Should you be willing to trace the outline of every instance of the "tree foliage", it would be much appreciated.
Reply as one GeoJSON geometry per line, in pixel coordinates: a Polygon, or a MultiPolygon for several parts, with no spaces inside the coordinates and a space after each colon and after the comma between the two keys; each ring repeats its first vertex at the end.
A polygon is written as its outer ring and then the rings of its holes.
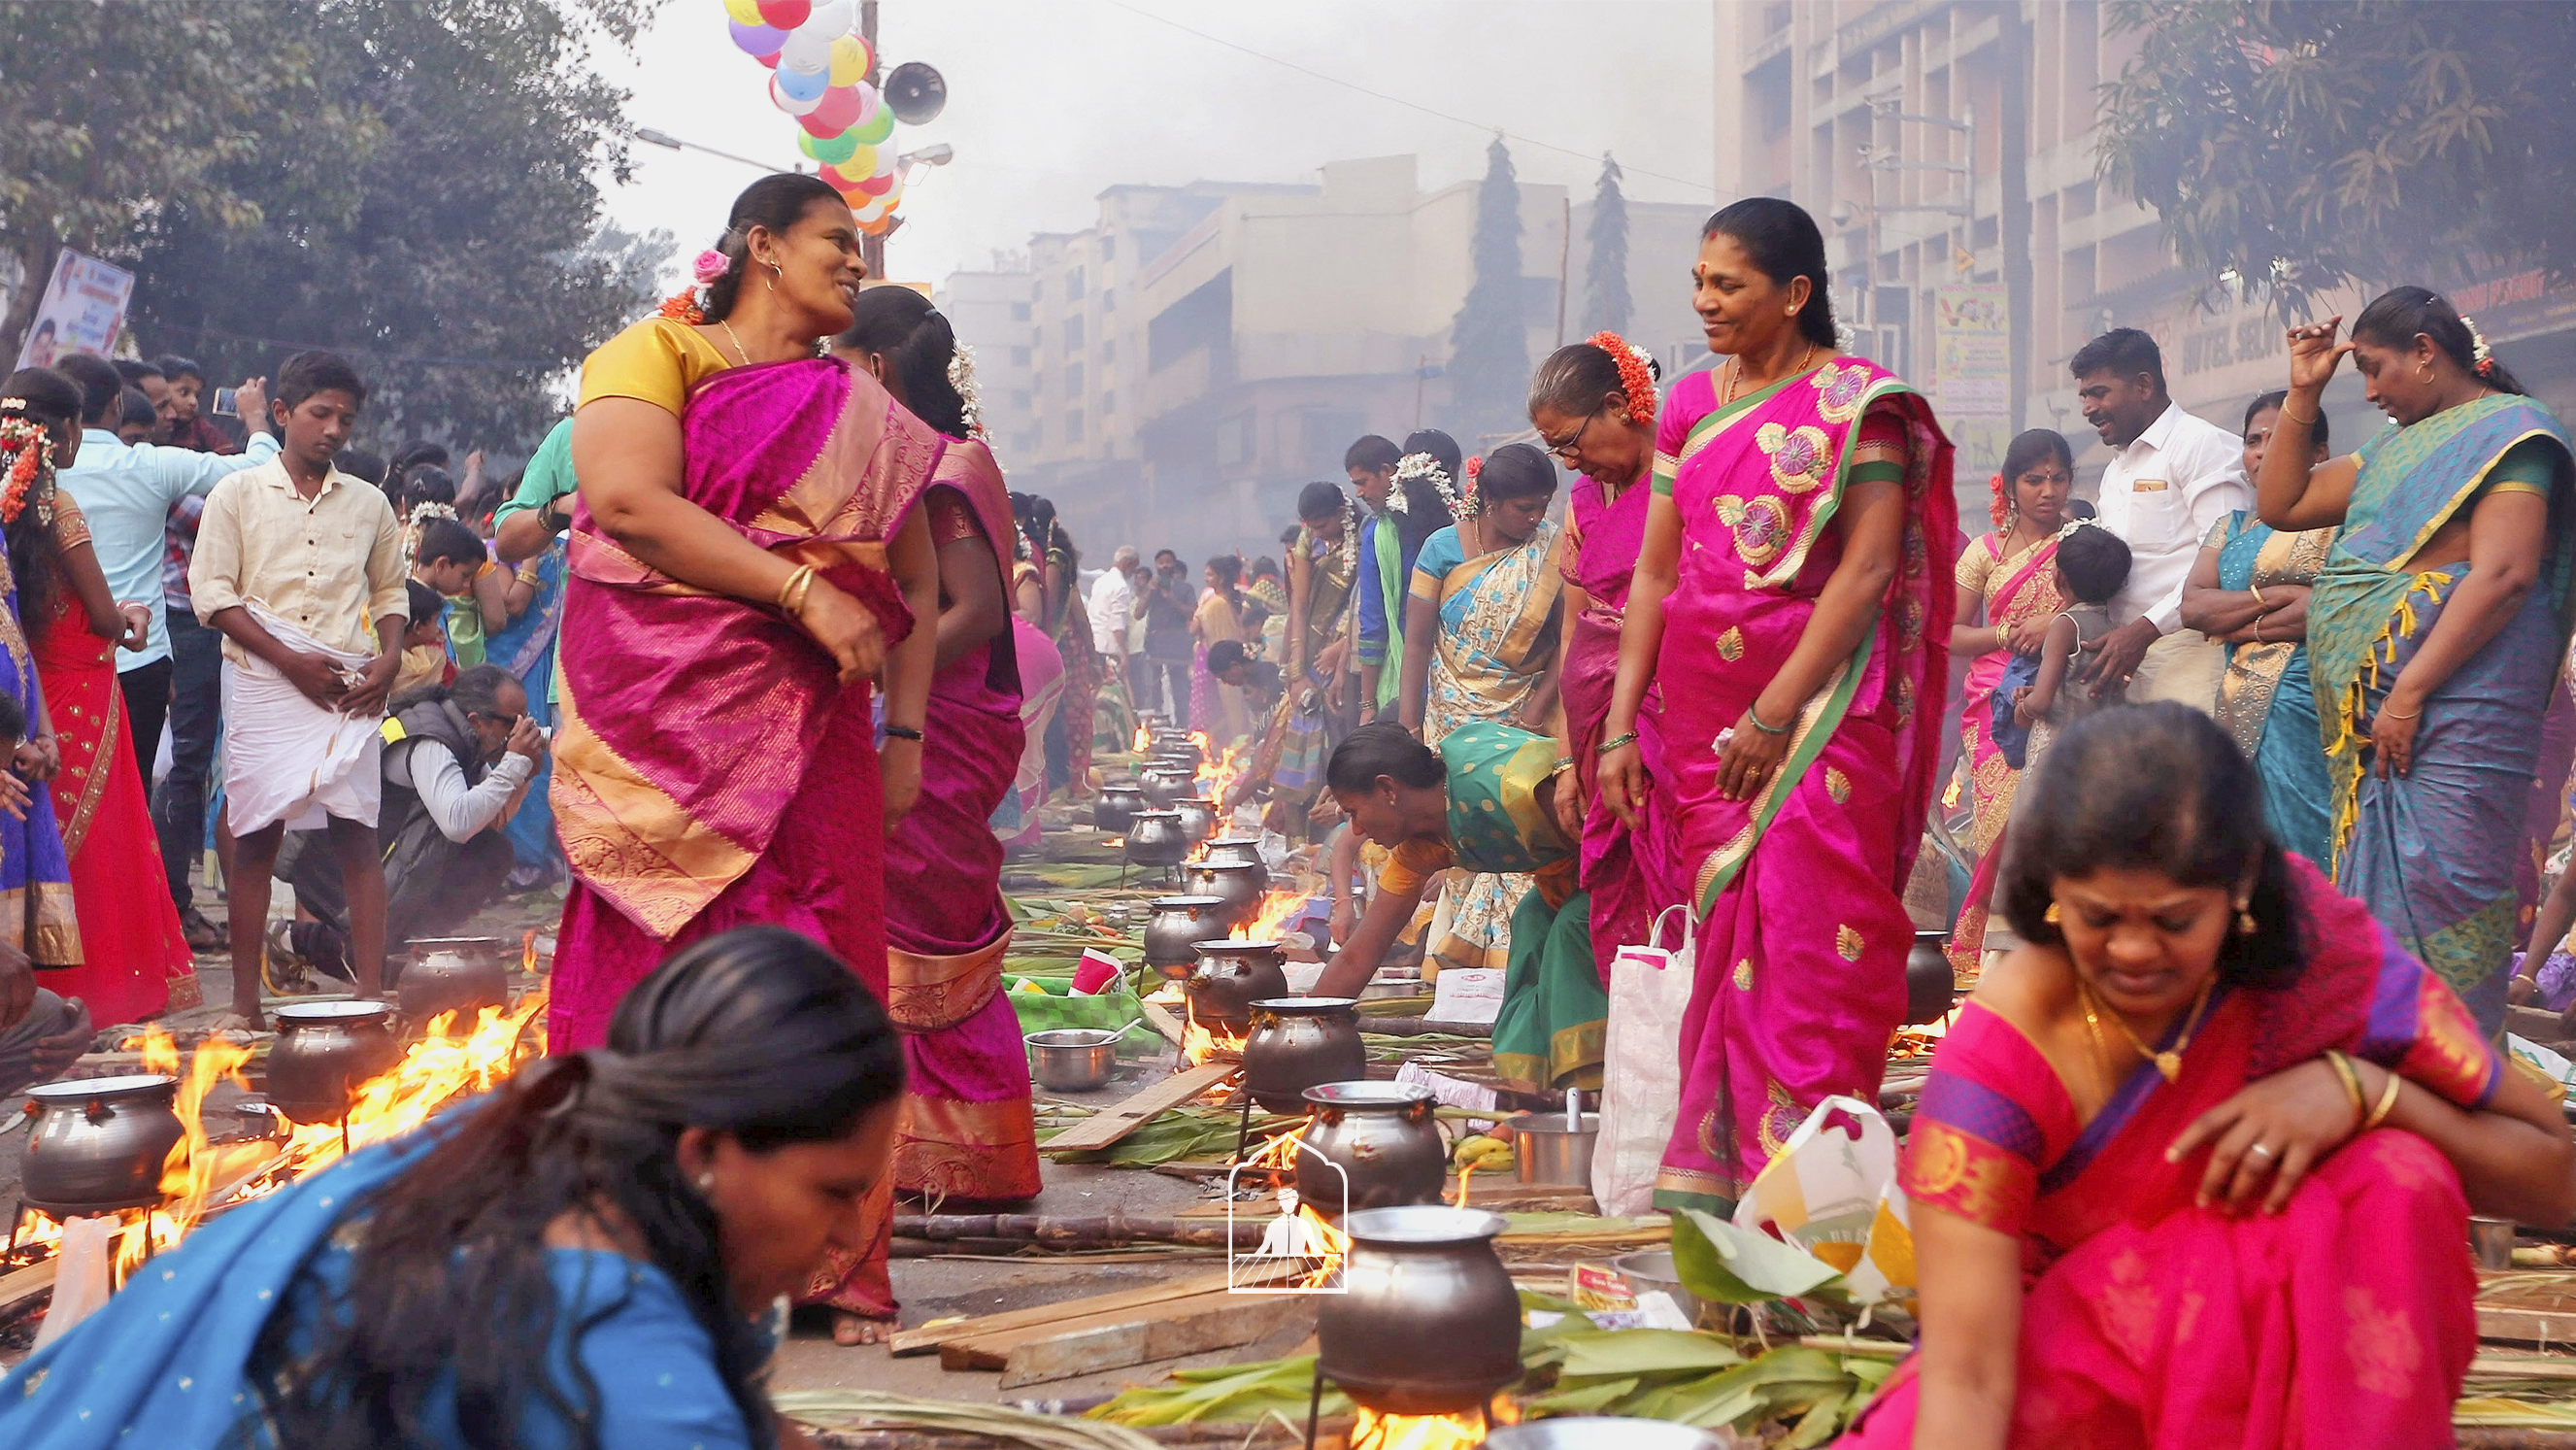
{"type": "Polygon", "coordinates": [[[1488,149],[1489,168],[1479,188],[1471,249],[1474,280],[1452,323],[1449,374],[1452,384],[1451,409],[1465,442],[1478,433],[1509,430],[1520,426],[1529,372],[1520,249],[1521,221],[1515,172],[1504,141],[1498,134],[1488,149]]]}
{"type": "Polygon", "coordinates": [[[2114,0],[2110,30],[2139,36],[2139,54],[2102,93],[2101,175],[2159,212],[2187,267],[2269,284],[2286,314],[2314,293],[2355,281],[2373,286],[2403,280],[2454,284],[2465,270],[2515,259],[2538,263],[2560,278],[2576,271],[2576,129],[2568,78],[2576,61],[2576,7],[2553,0],[2489,0],[2476,4],[2423,4],[2381,0],[2114,0]]]}
{"type": "Polygon", "coordinates": [[[1628,219],[1620,183],[1623,174],[1615,160],[1605,153],[1588,226],[1583,326],[1586,333],[1608,330],[1625,334],[1634,310],[1628,288],[1628,219]]]}
{"type": "Polygon", "coordinates": [[[318,345],[350,354],[373,389],[364,428],[372,438],[426,435],[502,448],[531,446],[563,405],[553,386],[587,349],[647,309],[668,241],[602,232],[599,173],[624,174],[623,93],[595,73],[592,46],[630,42],[657,0],[346,0],[318,7],[286,0],[108,0],[105,5],[36,3],[0,6],[14,53],[27,54],[20,34],[47,27],[84,74],[107,79],[115,104],[60,86],[0,87],[0,146],[20,146],[20,131],[62,136],[53,154],[132,153],[127,169],[71,175],[10,204],[11,237],[32,250],[31,276],[50,263],[51,243],[19,239],[20,216],[54,218],[57,237],[138,271],[132,326],[147,349],[191,352],[220,377],[269,372],[286,351],[318,345]],[[236,102],[245,60],[256,83],[236,102]],[[57,12],[97,15],[85,30],[57,12]]]}

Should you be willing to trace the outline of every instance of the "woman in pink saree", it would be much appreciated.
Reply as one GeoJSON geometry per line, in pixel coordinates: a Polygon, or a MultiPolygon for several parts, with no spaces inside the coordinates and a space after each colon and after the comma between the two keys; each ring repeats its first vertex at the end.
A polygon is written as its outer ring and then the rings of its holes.
{"type": "MultiPolygon", "coordinates": [[[[787,926],[823,943],[886,996],[883,841],[915,797],[936,630],[937,562],[918,497],[941,462],[945,442],[844,361],[814,356],[817,343],[849,324],[861,270],[849,207],[816,177],[788,174],[759,181],[737,200],[721,248],[700,257],[701,288],[602,346],[586,361],[572,442],[581,491],[569,539],[562,680],[551,801],[571,872],[553,979],[548,1042],[556,1051],[598,1046],[615,1001],[679,945],[755,921],[787,926]],[[874,741],[871,675],[888,678],[883,775],[874,741]]],[[[890,1177],[873,1202],[877,1245],[815,1294],[849,1316],[892,1318],[883,1247],[890,1224],[890,1177]]]]}
{"type": "Polygon", "coordinates": [[[1956,615],[1949,646],[1951,655],[1973,657],[1963,687],[1962,754],[1972,798],[1974,869],[1947,951],[1961,982],[1972,982],[1979,966],[2004,834],[2021,774],[1994,739],[1992,708],[1997,690],[2014,658],[2035,655],[2061,605],[2053,582],[2058,532],[2067,522],[2066,504],[2072,484],[2071,450],[2063,436],[2050,429],[2031,429],[2012,439],[1994,484],[1993,531],[1968,544],[1956,568],[1956,615]],[[1965,624],[1974,613],[1983,623],[1965,624]]]}
{"type": "Polygon", "coordinates": [[[1921,398],[1892,374],[1835,351],[1822,240],[1811,218],[1787,201],[1754,197],[1720,210],[1704,230],[1693,302],[1725,367],[1684,377],[1664,406],[1649,515],[1633,579],[1600,766],[1602,797],[1634,829],[1650,788],[1674,829],[1675,865],[1697,918],[1696,979],[1681,1031],[1682,1095],[1654,1197],[1657,1206],[1727,1210],[1815,1104],[1833,1093],[1875,1100],[1889,1037],[1902,1015],[1913,927],[1899,896],[1918,844],[1940,753],[1956,541],[1950,447],[1921,398]],[[1664,765],[1650,784],[1636,737],[1649,680],[1662,684],[1664,765]]]}
{"type": "Polygon", "coordinates": [[[853,324],[835,343],[838,354],[882,381],[895,398],[950,441],[923,495],[940,573],[937,664],[929,693],[920,797],[886,847],[886,930],[889,943],[890,1013],[902,1033],[908,1073],[892,1158],[898,1190],[937,1199],[1016,1200],[1033,1197],[1041,1188],[1029,1074],[1017,1013],[999,990],[1012,924],[998,885],[1005,852],[989,821],[1011,790],[1026,744],[1021,723],[1021,680],[1003,568],[1014,527],[1007,487],[957,381],[960,366],[950,323],[919,292],[884,286],[861,294],[853,324]]]}
{"type": "Polygon", "coordinates": [[[1922,1345],[1842,1442],[1865,1450],[2314,1446],[2384,1450],[2452,1444],[2452,1408],[2476,1344],[2475,1277],[2463,1244],[2470,1210],[2561,1226],[2576,1212],[2576,1154],[2560,1114],[2531,1078],[2502,1064],[2451,990],[2313,865],[2270,838],[2254,771],[2215,721],[2170,702],[2090,716],[2057,740],[2026,792],[2000,902],[2024,943],[1989,971],[1936,1054],[1900,1172],[1916,1248],[1922,1345]]]}

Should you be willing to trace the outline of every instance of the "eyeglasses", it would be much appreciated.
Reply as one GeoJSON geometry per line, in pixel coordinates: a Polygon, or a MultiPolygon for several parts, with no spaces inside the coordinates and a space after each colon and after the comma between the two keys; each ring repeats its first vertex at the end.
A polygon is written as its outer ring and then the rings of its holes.
{"type": "Polygon", "coordinates": [[[494,722],[506,730],[515,730],[519,722],[524,716],[519,714],[505,715],[486,712],[469,712],[470,716],[494,722]]]}
{"type": "Polygon", "coordinates": [[[1581,442],[1595,414],[1586,417],[1574,436],[1562,443],[1547,443],[1547,451],[1560,460],[1570,463],[1576,462],[1581,442]]]}

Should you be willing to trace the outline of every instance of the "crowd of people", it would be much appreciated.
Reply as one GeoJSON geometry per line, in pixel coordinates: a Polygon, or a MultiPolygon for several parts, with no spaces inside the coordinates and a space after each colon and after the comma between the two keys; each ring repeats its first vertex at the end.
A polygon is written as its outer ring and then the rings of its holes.
{"type": "MultiPolygon", "coordinates": [[[[349,447],[367,389],[346,360],[307,352],[235,392],[244,441],[206,422],[201,370],[73,358],[0,387],[8,582],[0,723],[19,743],[0,785],[0,930],[50,990],[1,1027],[0,1064],[172,1006],[214,929],[193,913],[188,862],[222,849],[237,1026],[261,1026],[260,993],[324,977],[380,991],[388,945],[443,931],[511,886],[564,879],[548,1046],[566,1065],[511,1090],[412,1174],[375,1160],[387,1204],[356,1265],[441,1253],[471,1184],[536,1223],[574,1200],[493,1173],[482,1154],[604,1153],[633,1113],[664,1125],[639,1164],[726,1222],[759,1211],[714,1186],[786,1142],[840,1203],[795,1258],[726,1267],[830,1308],[845,1344],[883,1333],[893,1194],[1011,1202],[1039,1189],[1029,1078],[1001,967],[1012,933],[1000,875],[1153,712],[1241,764],[1222,809],[1314,854],[1322,994],[1353,996],[1390,962],[1503,975],[1495,1068],[1530,1092],[1603,1085],[1615,956],[1682,908],[1692,979],[1657,1205],[1727,1213],[1821,1101],[1877,1096],[1919,928],[1942,925],[1966,1002],[1937,1053],[1901,1172],[1918,1244],[1923,1344],[1856,1432],[1861,1444],[2145,1443],[2135,1426],[2170,1411],[2215,1444],[2287,1418],[2375,1445],[2445,1425],[2474,1339],[2461,1239],[2470,1208],[2556,1225],[2576,1214],[2576,1157],[2554,1104],[2494,1046],[2508,997],[2560,1004],[2545,969],[2576,896],[2543,890],[2576,747],[2576,470],[2568,435],[2440,295],[2411,286],[2286,336],[2285,383],[2221,427],[2175,404],[2152,337],[2115,328],[2075,353],[2068,379],[2109,458],[2085,501],[2070,440],[2043,429],[2010,440],[1982,533],[1961,531],[1950,439],[1921,392],[1843,345],[1816,223],[1786,200],[1740,200],[1706,223],[1689,291],[1714,361],[1666,384],[1644,353],[1607,332],[1548,355],[1529,383],[1527,436],[1470,456],[1445,432],[1353,441],[1342,480],[1305,485],[1274,559],[1118,548],[1093,572],[1049,499],[1014,492],[985,442],[970,358],[926,297],[866,282],[848,206],[813,176],[777,175],[741,194],[688,289],[590,354],[575,409],[510,480],[412,448],[381,464],[349,447]],[[657,1098],[639,1063],[712,1051],[684,1018],[731,1011],[840,1065],[832,1104],[788,1103],[754,1063],[689,1059],[692,1089],[657,1098]],[[2348,354],[2390,427],[2335,455],[2321,396],[2348,354]],[[808,983],[780,926],[829,950],[868,991],[808,983]],[[269,929],[271,879],[291,884],[296,920],[269,929]]],[[[270,1400],[280,1416],[320,1413],[387,1354],[363,1321],[270,1400]]],[[[619,1180],[598,1200],[696,1293],[706,1253],[619,1180]]],[[[760,1420],[727,1337],[700,1397],[760,1420]]],[[[375,1294],[345,1261],[298,1294],[375,1294]]]]}

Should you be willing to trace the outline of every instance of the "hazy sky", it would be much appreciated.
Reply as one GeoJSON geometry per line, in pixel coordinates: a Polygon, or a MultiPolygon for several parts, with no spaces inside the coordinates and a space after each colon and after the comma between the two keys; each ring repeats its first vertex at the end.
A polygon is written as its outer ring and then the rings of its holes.
{"type": "MultiPolygon", "coordinates": [[[[989,267],[994,249],[1019,250],[1033,231],[1078,231],[1096,220],[1095,195],[1114,183],[1178,184],[1202,178],[1274,182],[1314,181],[1326,160],[1413,152],[1425,190],[1481,174],[1492,130],[1509,131],[1520,179],[1592,187],[1605,148],[1622,162],[1632,199],[1708,204],[1713,200],[1711,0],[1004,0],[882,0],[879,37],[887,65],[923,59],[945,74],[950,101],[936,121],[896,132],[903,150],[948,142],[957,158],[908,193],[888,264],[896,279],[938,281],[959,267],[989,267]],[[1461,119],[1450,120],[1289,68],[1282,61],[1461,119]]],[[[799,163],[796,122],[768,104],[765,68],[732,47],[718,0],[671,0],[631,60],[611,56],[609,69],[632,89],[633,124],[784,167],[799,163]]],[[[756,174],[733,161],[637,144],[635,181],[608,189],[609,218],[628,229],[668,228],[687,255],[714,241],[730,198],[756,174]]]]}

